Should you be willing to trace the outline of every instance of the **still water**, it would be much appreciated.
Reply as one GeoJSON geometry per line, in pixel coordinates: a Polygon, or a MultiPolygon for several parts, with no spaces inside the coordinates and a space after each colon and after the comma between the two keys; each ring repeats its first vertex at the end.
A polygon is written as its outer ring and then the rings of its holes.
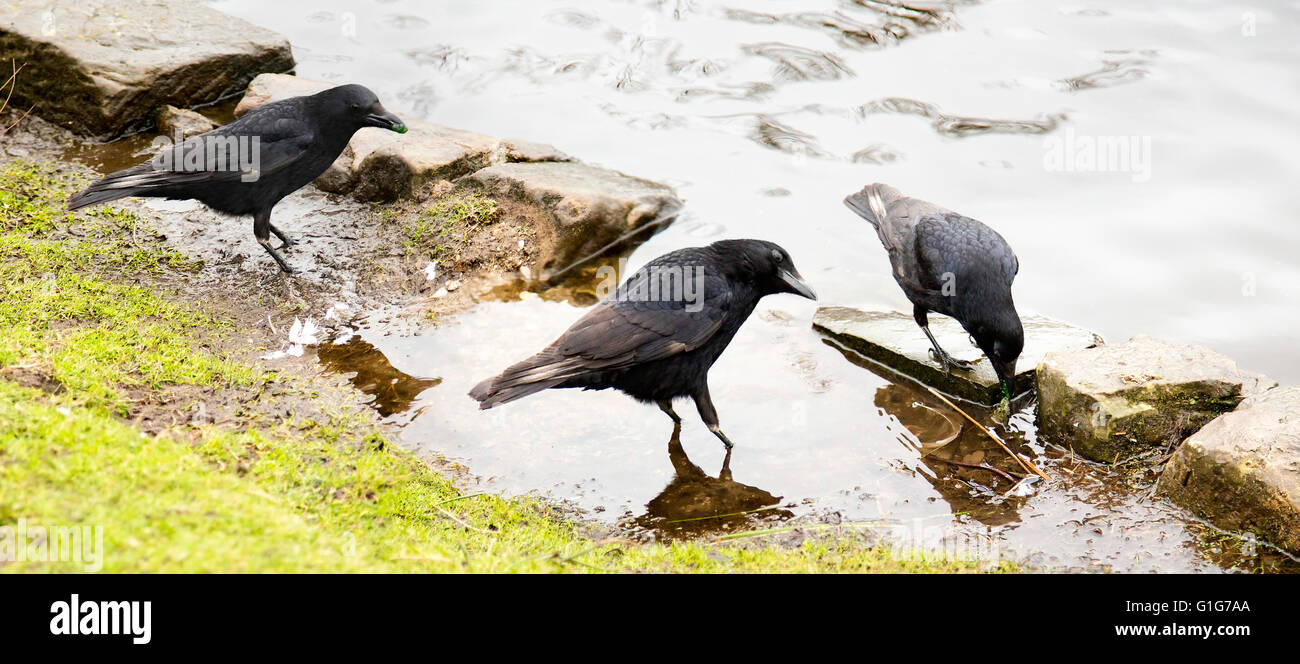
{"type": "MultiPolygon", "coordinates": [[[[280,32],[292,41],[302,77],[367,84],[397,113],[494,135],[548,142],[584,160],[674,185],[688,205],[684,217],[632,254],[632,269],[665,251],[728,237],[758,237],[782,243],[826,304],[909,309],[871,229],[840,204],[843,195],[876,180],[983,220],[1007,237],[1022,262],[1014,293],[1020,310],[1071,321],[1116,342],[1138,332],[1210,346],[1286,384],[1300,381],[1299,325],[1300,143],[1295,110],[1300,99],[1300,3],[1260,2],[1249,11],[1215,2],[1023,2],[889,4],[843,0],[488,1],[275,3],[220,0],[209,5],[280,32]],[[1096,145],[1127,152],[1113,163],[1096,145]]],[[[903,520],[917,542],[990,537],[1004,554],[1048,566],[1126,570],[1215,569],[1242,561],[1201,551],[1182,512],[1143,495],[1147,479],[1078,464],[1034,437],[1031,409],[1013,417],[1005,432],[1050,463],[1051,482],[1018,485],[972,465],[1005,461],[938,405],[853,363],[808,328],[815,303],[777,295],[762,304],[711,373],[714,400],[736,450],[725,466],[722,447],[691,415],[675,447],[668,418],[619,394],[555,391],[480,414],[465,393],[475,383],[548,343],[581,313],[570,304],[537,300],[484,303],[452,323],[410,338],[360,331],[399,373],[430,381],[400,414],[405,444],[463,460],[496,491],[545,493],[572,502],[592,516],[634,527],[672,500],[657,500],[688,476],[736,483],[775,499],[772,520],[903,520]]]]}

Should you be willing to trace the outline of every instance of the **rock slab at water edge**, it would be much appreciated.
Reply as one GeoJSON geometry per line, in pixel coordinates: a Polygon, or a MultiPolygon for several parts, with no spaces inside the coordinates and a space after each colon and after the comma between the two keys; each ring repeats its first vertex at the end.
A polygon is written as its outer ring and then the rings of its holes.
{"type": "Polygon", "coordinates": [[[1240,370],[1233,360],[1202,346],[1180,345],[1139,334],[1126,342],[1069,353],[1051,353],[1037,367],[1039,433],[1046,439],[1095,461],[1113,462],[1159,447],[1169,449],[1221,414],[1232,410],[1246,397],[1277,385],[1266,377],[1240,370]]]}
{"type": "MultiPolygon", "coordinates": [[[[931,344],[911,315],[896,311],[864,310],[841,306],[819,307],[814,316],[813,327],[840,345],[883,365],[887,369],[952,396],[985,405],[995,405],[1003,398],[1002,390],[993,368],[980,349],[971,343],[970,336],[955,319],[939,315],[929,316],[929,327],[939,344],[955,358],[972,362],[976,366],[973,372],[954,370],[949,374],[930,355],[931,344]]],[[[1074,351],[1104,344],[1102,338],[1094,333],[1062,322],[1039,316],[1026,316],[1021,318],[1025,333],[1025,346],[1016,367],[1020,368],[1011,390],[1017,395],[1032,389],[1035,364],[1048,352],[1074,351]]]]}
{"type": "Polygon", "coordinates": [[[1158,484],[1158,492],[1225,530],[1251,533],[1293,553],[1300,553],[1300,387],[1275,388],[1246,399],[1234,410],[1216,418],[1182,443],[1165,467],[1158,484]]]}
{"type": "Polygon", "coordinates": [[[11,104],[18,108],[34,107],[32,113],[82,136],[108,138],[153,125],[156,109],[165,104],[185,108],[213,101],[241,90],[259,73],[288,71],[295,65],[288,40],[278,34],[188,0],[83,0],[76,2],[31,0],[0,2],[0,62],[4,62],[0,80],[8,77],[11,60],[26,66],[19,72],[11,104]]]}

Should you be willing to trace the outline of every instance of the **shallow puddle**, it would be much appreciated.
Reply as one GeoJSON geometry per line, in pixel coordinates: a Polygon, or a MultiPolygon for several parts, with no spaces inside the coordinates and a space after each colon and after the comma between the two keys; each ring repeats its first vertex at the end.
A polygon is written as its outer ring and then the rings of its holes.
{"type": "MultiPolygon", "coordinates": [[[[534,494],[565,502],[630,536],[665,538],[822,528],[826,524],[871,530],[900,545],[986,557],[996,555],[1053,570],[1176,571],[1253,567],[1259,559],[1242,555],[1240,540],[1197,538],[1200,528],[1179,509],[1147,494],[1155,475],[1085,463],[1036,439],[1031,399],[1000,426],[975,408],[967,410],[1049,473],[1047,482],[1029,478],[1000,448],[933,397],[904,380],[892,382],[878,366],[832,344],[807,325],[814,305],[794,297],[767,297],[710,373],[711,387],[724,429],[737,445],[730,455],[702,425],[687,401],[678,406],[684,420],[679,432],[659,410],[612,391],[551,390],[483,412],[467,393],[474,384],[547,344],[582,313],[579,307],[537,298],[514,302],[490,302],[418,336],[385,335],[381,329],[361,329],[341,347],[325,345],[319,351],[332,371],[358,372],[357,385],[430,385],[408,402],[406,414],[392,411],[392,402],[376,398],[376,408],[389,411],[405,447],[461,462],[482,479],[482,488],[511,495],[534,494]]],[[[1260,548],[1265,565],[1294,565],[1260,548]]]]}

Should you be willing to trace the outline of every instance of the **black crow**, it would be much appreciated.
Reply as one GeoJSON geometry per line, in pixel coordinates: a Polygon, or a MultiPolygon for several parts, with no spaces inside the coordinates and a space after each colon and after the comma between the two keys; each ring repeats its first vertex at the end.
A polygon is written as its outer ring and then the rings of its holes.
{"type": "Polygon", "coordinates": [[[549,388],[618,389],[642,402],[655,402],[674,422],[681,422],[671,404],[673,398],[691,396],[708,428],[730,449],[733,445],[722,431],[707,386],[707,372],[764,295],[788,292],[816,300],[813,290],[803,281],[786,251],[774,243],[757,240],[723,240],[704,247],[680,249],[659,257],[634,274],[609,297],[597,304],[547,348],[474,387],[469,394],[485,409],[549,388]]]}
{"type": "Polygon", "coordinates": [[[891,186],[876,183],[844,198],[847,206],[874,226],[881,242],[887,250],[894,277],[914,307],[914,317],[933,345],[933,356],[946,368],[971,369],[970,363],[954,359],[941,348],[928,328],[927,312],[933,311],[953,318],[960,323],[991,362],[1008,398],[1015,373],[1015,363],[1023,348],[1023,328],[1013,302],[1011,288],[1018,269],[1018,259],[1001,235],[981,222],[918,199],[907,197],[891,186]]]}
{"type": "Polygon", "coordinates": [[[150,161],[108,175],[70,198],[69,210],[130,196],[194,199],[221,213],[234,216],[253,215],[255,238],[287,274],[295,272],[270,244],[269,234],[273,232],[287,247],[295,243],[269,221],[272,208],[282,198],[314,180],[329,167],[342,152],[355,132],[362,127],[379,127],[405,134],[406,128],[399,118],[385,110],[373,92],[360,85],[343,85],[314,94],[268,103],[247,113],[234,122],[164,149],[150,161]]]}

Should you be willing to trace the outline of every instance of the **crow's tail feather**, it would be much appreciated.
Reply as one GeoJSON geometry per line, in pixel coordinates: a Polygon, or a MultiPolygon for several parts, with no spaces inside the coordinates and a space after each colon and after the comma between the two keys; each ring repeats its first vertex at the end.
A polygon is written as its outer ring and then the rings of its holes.
{"type": "Polygon", "coordinates": [[[118,199],[134,195],[134,192],[130,190],[112,190],[102,189],[98,190],[88,189],[77,193],[70,197],[67,208],[70,211],[93,205],[118,199]]]}
{"type": "Polygon", "coordinates": [[[850,209],[873,225],[882,244],[892,254],[900,248],[900,229],[896,220],[890,218],[888,214],[890,207],[906,197],[894,187],[881,183],[874,183],[845,198],[844,202],[850,209]]]}
{"type": "Polygon", "coordinates": [[[68,210],[75,210],[87,206],[131,196],[146,196],[167,197],[174,186],[200,181],[210,178],[211,174],[205,171],[185,171],[155,170],[149,161],[136,166],[112,173],[93,183],[88,187],[70,197],[68,204],[68,210]]]}
{"type": "Polygon", "coordinates": [[[496,385],[497,378],[483,380],[470,391],[469,395],[480,403],[480,409],[488,409],[498,405],[510,402],[555,386],[565,381],[560,379],[516,385],[508,387],[500,387],[496,385]]]}
{"type": "Polygon", "coordinates": [[[136,166],[109,174],[93,183],[85,189],[71,196],[68,202],[68,209],[73,210],[134,195],[144,186],[139,180],[144,173],[140,166],[136,166]]]}
{"type": "Polygon", "coordinates": [[[897,200],[904,198],[903,194],[893,187],[882,183],[876,183],[866,186],[858,192],[851,194],[844,199],[845,204],[857,214],[878,228],[887,220],[887,208],[897,200]]]}
{"type": "Polygon", "coordinates": [[[581,371],[579,361],[575,358],[557,358],[544,351],[533,357],[513,365],[497,376],[480,382],[469,392],[469,396],[480,402],[480,409],[486,409],[521,398],[540,391],[561,385],[581,371]]]}

